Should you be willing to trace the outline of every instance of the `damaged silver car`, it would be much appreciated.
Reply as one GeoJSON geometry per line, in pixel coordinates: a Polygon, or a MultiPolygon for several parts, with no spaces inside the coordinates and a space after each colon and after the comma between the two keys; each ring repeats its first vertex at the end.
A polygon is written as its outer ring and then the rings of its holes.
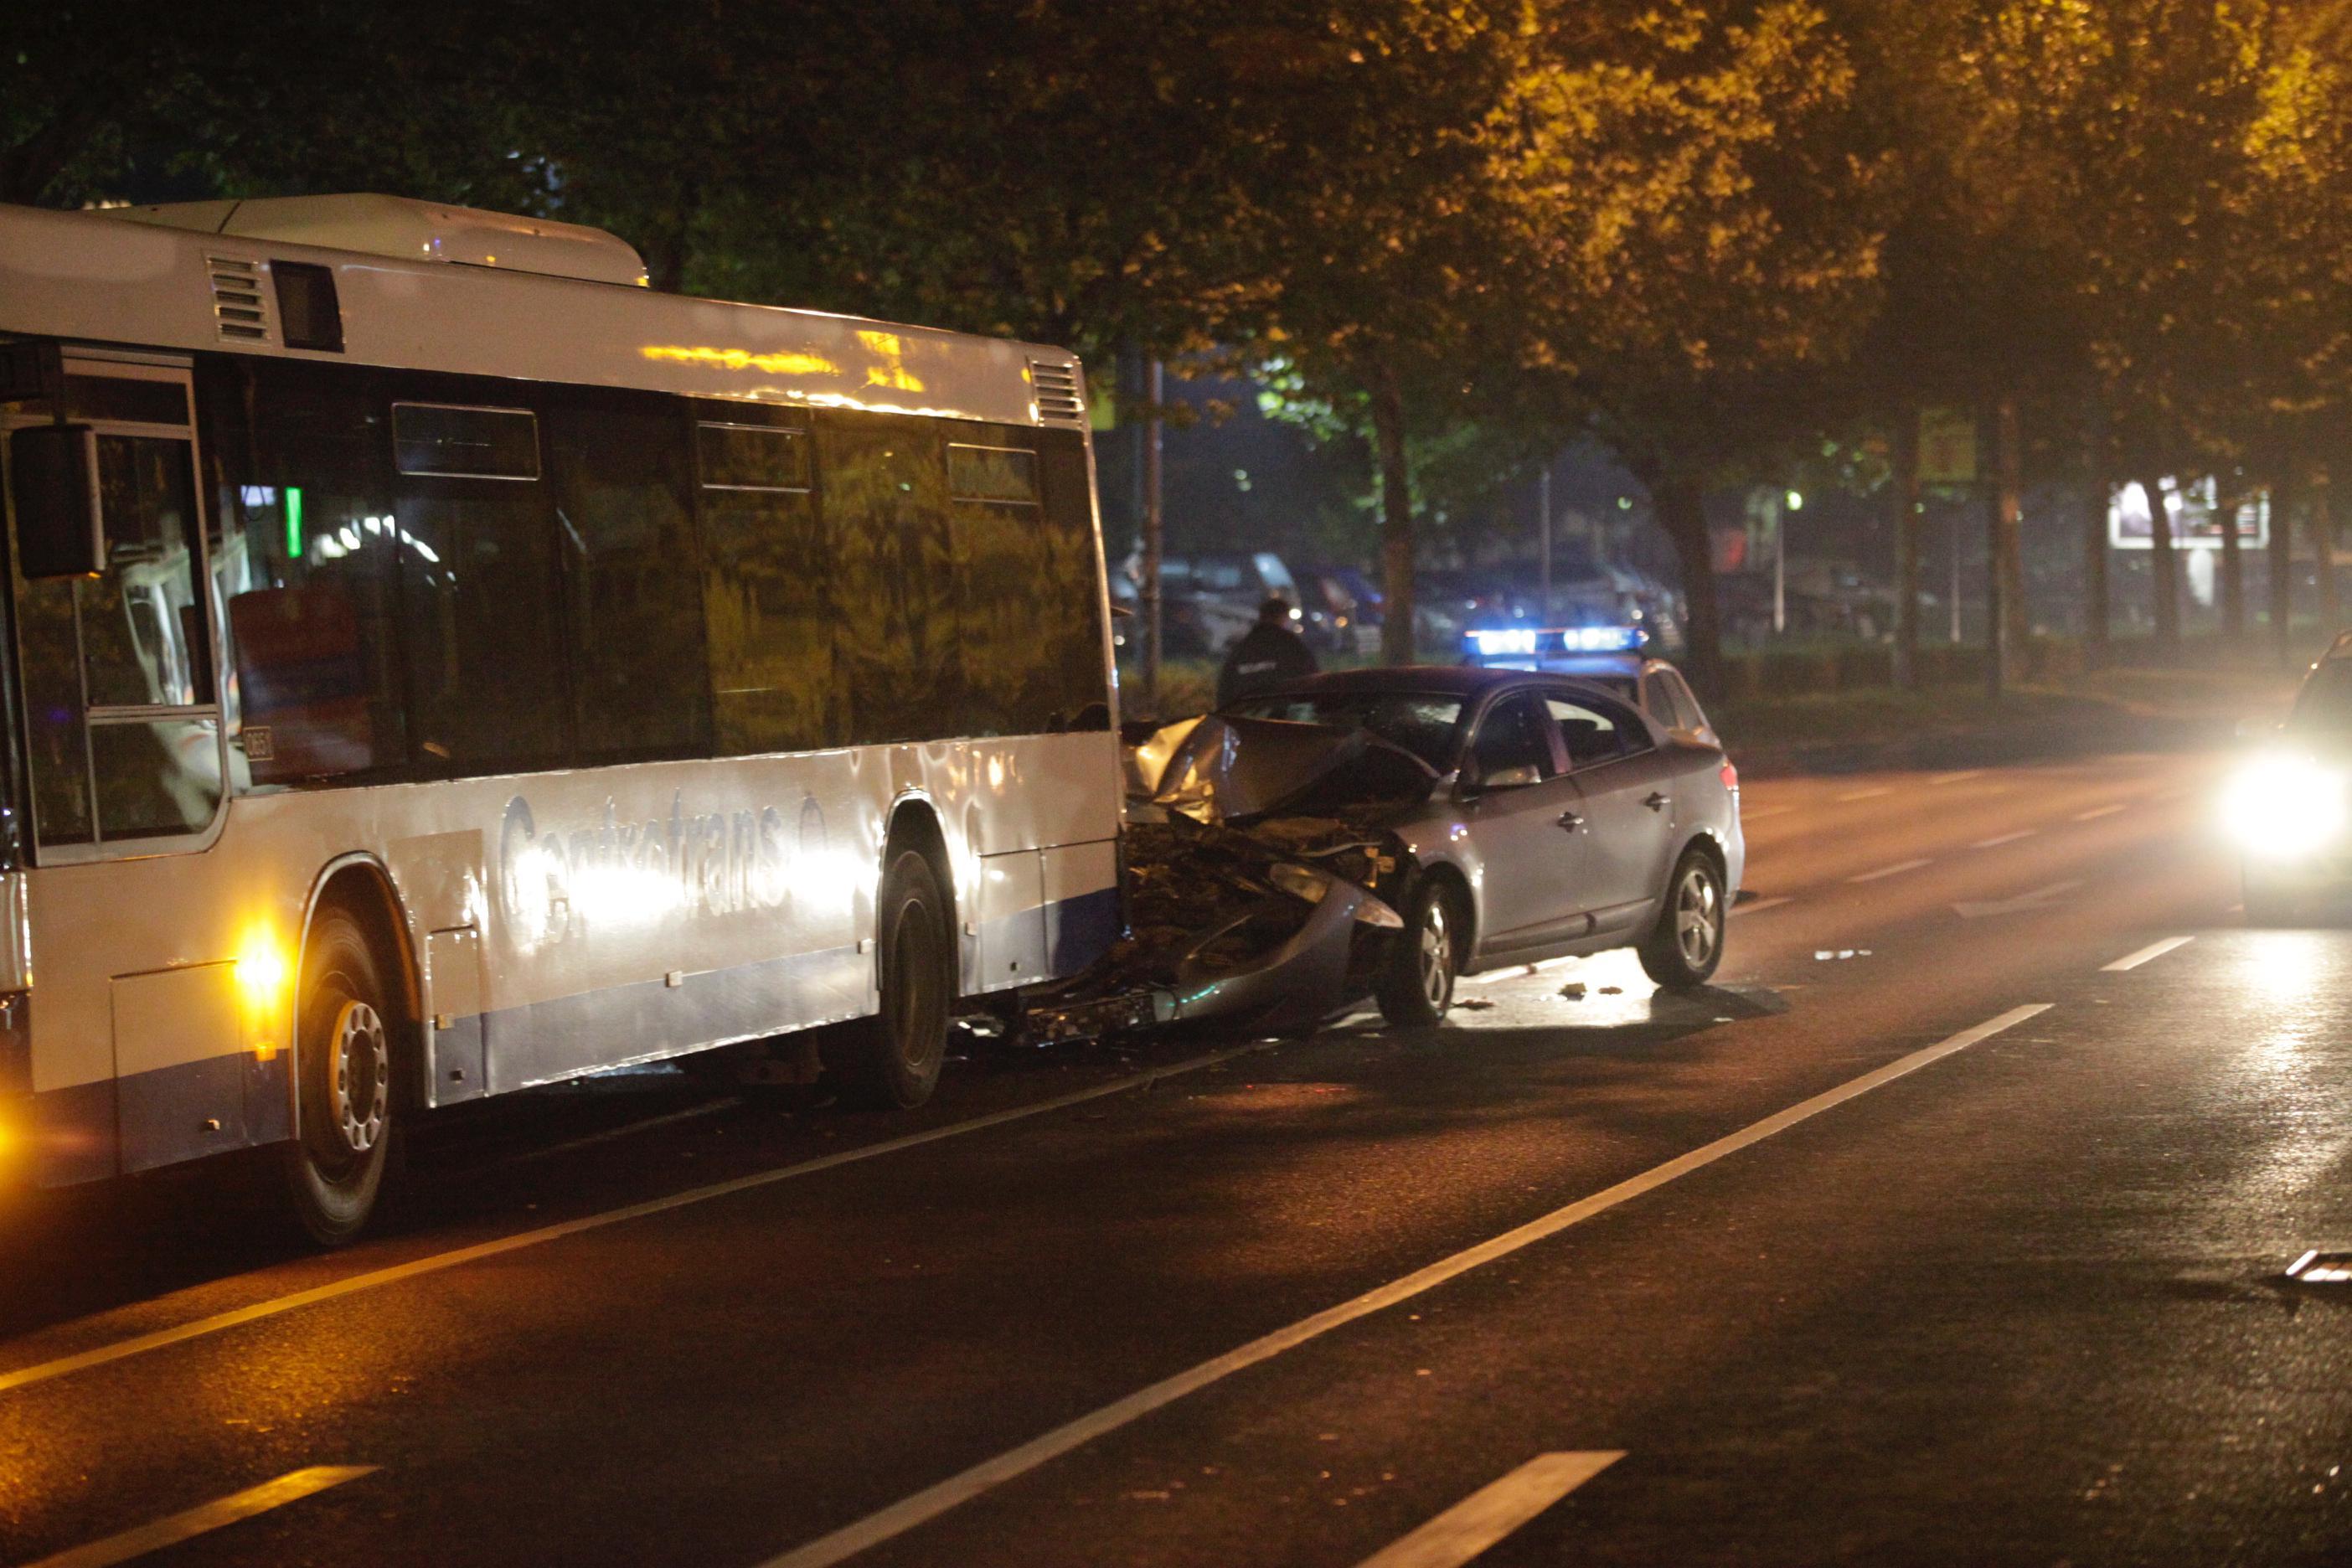
{"type": "Polygon", "coordinates": [[[1711,734],[1668,729],[1589,683],[1508,670],[1412,667],[1321,675],[1206,717],[1129,737],[1129,936],[1101,967],[1036,1003],[1046,1036],[1214,1016],[1271,1029],[1307,1026],[1367,994],[1398,1025],[1433,1026],[1447,1013],[1457,976],[1499,966],[1631,946],[1661,987],[1696,989],[1715,973],[1744,861],[1736,772],[1711,734]]]}

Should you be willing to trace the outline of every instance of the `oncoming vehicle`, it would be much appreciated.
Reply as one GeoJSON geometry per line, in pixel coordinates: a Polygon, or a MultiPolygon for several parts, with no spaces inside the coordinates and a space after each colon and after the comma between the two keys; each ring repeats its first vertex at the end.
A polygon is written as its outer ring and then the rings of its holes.
{"type": "Polygon", "coordinates": [[[13,553],[5,667],[5,832],[0,849],[0,1165],[53,1184],[140,1172],[251,1146],[283,1145],[294,1215],[322,1243],[355,1235],[376,1200],[393,1139],[433,1108],[635,1063],[709,1052],[813,1076],[822,1064],[864,1101],[912,1106],[933,1091],[958,1003],[1079,971],[1117,939],[1120,776],[1082,370],[1066,352],[850,319],[655,294],[627,246],[596,230],[374,197],[319,197],[92,215],[0,208],[0,385],[13,553]]]}
{"type": "Polygon", "coordinates": [[[2244,912],[2252,924],[2277,923],[2324,903],[2342,904],[2352,892],[2352,633],[2342,634],[2306,674],[2287,719],[2227,781],[2221,802],[2223,826],[2242,853],[2244,912]]]}
{"type": "Polygon", "coordinates": [[[1402,916],[1375,993],[1385,1016],[1402,1025],[1433,1025],[1448,1011],[1456,977],[1484,969],[1631,946],[1660,986],[1679,990],[1704,985],[1720,961],[1727,918],[1745,866],[1736,772],[1718,745],[1654,723],[1634,708],[1591,685],[1539,673],[1454,668],[1410,668],[1333,672],[1234,705],[1230,716],[1367,734],[1420,764],[1419,781],[1378,795],[1318,815],[1369,812],[1402,847],[1396,864],[1365,884],[1402,916]]]}

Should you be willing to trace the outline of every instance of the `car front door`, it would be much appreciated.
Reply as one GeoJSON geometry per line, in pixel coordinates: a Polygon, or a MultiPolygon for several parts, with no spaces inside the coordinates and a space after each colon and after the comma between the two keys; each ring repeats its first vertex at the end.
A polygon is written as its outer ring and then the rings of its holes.
{"type": "Polygon", "coordinates": [[[1484,954],[1538,947],[1582,934],[1588,924],[1580,912],[1579,887],[1585,878],[1591,846],[1576,784],[1564,773],[1552,727],[1536,693],[1517,690],[1499,698],[1480,718],[1465,752],[1463,824],[1479,863],[1479,946],[1484,954]]]}
{"type": "Polygon", "coordinates": [[[1664,886],[1677,826],[1670,758],[1654,742],[1650,728],[1633,709],[1595,693],[1559,691],[1546,693],[1542,703],[1567,754],[1572,781],[1581,789],[1588,846],[1580,911],[1591,916],[1596,934],[1637,930],[1651,915],[1664,886]]]}

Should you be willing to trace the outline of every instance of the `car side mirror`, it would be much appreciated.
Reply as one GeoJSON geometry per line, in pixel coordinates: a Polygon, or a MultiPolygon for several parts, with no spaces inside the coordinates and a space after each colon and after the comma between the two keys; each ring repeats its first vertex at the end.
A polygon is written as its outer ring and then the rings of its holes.
{"type": "Polygon", "coordinates": [[[29,580],[99,575],[105,569],[107,553],[99,489],[96,437],[90,426],[76,424],[55,424],[21,427],[10,437],[10,490],[16,517],[17,553],[22,576],[29,580]]]}
{"type": "Polygon", "coordinates": [[[1522,787],[1540,783],[1542,775],[1539,769],[1534,764],[1521,764],[1497,770],[1485,778],[1484,786],[1490,789],[1522,787]]]}

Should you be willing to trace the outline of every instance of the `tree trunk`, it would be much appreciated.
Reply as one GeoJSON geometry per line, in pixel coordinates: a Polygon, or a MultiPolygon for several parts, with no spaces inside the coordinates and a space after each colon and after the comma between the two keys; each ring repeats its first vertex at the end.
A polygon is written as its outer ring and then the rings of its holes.
{"type": "Polygon", "coordinates": [[[1368,378],[1382,501],[1382,551],[1385,602],[1381,645],[1383,661],[1393,666],[1415,662],[1414,577],[1416,552],[1402,403],[1393,374],[1386,364],[1375,362],[1368,378]]]}
{"type": "Polygon", "coordinates": [[[2007,393],[1998,399],[1995,420],[1997,501],[1994,511],[1990,577],[1994,583],[1998,631],[1992,635],[1993,655],[2003,683],[2025,673],[2031,621],[2025,593],[2021,554],[2021,455],[2016,397],[2007,393]]]}
{"type": "Polygon", "coordinates": [[[2319,592],[2323,640],[2331,640],[2342,627],[2342,608],[2335,565],[2335,533],[2330,508],[2329,476],[2323,466],[2311,474],[2306,522],[2314,549],[2319,592]]]}
{"type": "Polygon", "coordinates": [[[1895,683],[1901,689],[1913,690],[1920,685],[1917,664],[1920,598],[1920,551],[1919,409],[1908,406],[1900,410],[1894,445],[1892,481],[1895,564],[1894,641],[1892,658],[1895,683]]]}
{"type": "Polygon", "coordinates": [[[2225,648],[2234,649],[2242,637],[2245,625],[2245,595],[2243,553],[2236,525],[2237,502],[2222,493],[2220,476],[2215,476],[2216,521],[2220,529],[2222,631],[2225,648]]]}
{"type": "Polygon", "coordinates": [[[1649,483],[1657,519],[1676,552],[1687,605],[1685,666],[1687,676],[1704,697],[1714,700],[1723,696],[1720,631],[1711,538],[1706,522],[1704,484],[1696,479],[1678,475],[1649,483]]]}
{"type": "Polygon", "coordinates": [[[2149,465],[2141,482],[2148,501],[2151,534],[2151,568],[2155,641],[2159,653],[2168,658],[2179,653],[2180,638],[2179,582],[2170,514],[2155,466],[2149,465]]]}
{"type": "Polygon", "coordinates": [[[2269,612],[2273,649],[2280,664],[2292,662],[2293,549],[2294,520],[2305,488],[2305,468],[2299,457],[2289,460],[2284,480],[2273,491],[2272,499],[2271,531],[2267,553],[2269,612]]]}

